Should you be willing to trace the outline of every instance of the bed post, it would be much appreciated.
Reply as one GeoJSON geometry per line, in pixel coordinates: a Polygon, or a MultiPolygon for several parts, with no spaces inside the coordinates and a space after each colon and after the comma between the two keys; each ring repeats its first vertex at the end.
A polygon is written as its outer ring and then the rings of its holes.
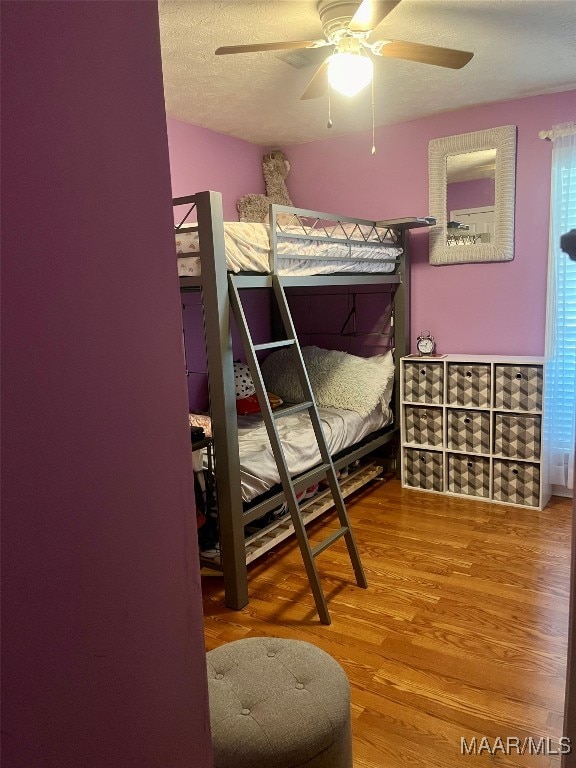
{"type": "Polygon", "coordinates": [[[220,541],[226,606],[240,611],[248,602],[247,575],[238,448],[237,420],[233,370],[233,359],[222,205],[221,193],[201,192],[196,195],[199,242],[202,259],[202,283],[203,305],[215,462],[215,477],[220,527],[220,541]]]}
{"type": "MultiPolygon", "coordinates": [[[[402,403],[401,405],[400,358],[410,353],[410,266],[408,250],[409,233],[406,229],[402,229],[400,243],[403,249],[398,268],[398,273],[401,279],[394,296],[394,339],[395,353],[394,420],[396,425],[400,426],[402,403]]],[[[401,478],[400,448],[399,436],[396,443],[396,477],[401,478]]]]}
{"type": "Polygon", "coordinates": [[[394,326],[395,360],[396,364],[395,373],[395,418],[399,421],[400,413],[400,358],[410,353],[410,269],[408,249],[409,232],[405,229],[401,230],[401,243],[403,250],[397,272],[400,276],[400,281],[394,297],[394,326]]]}

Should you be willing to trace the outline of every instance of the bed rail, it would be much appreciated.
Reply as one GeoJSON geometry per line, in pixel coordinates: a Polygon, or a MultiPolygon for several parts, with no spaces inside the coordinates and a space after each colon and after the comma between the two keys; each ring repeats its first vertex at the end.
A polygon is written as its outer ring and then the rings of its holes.
{"type": "Polygon", "coordinates": [[[188,210],[180,222],[174,225],[175,233],[186,232],[194,232],[198,231],[198,224],[195,222],[190,222],[186,223],[189,216],[195,211],[197,206],[196,195],[191,195],[182,197],[173,198],[173,207],[189,204],[190,206],[188,210]]]}
{"type": "MultiPolygon", "coordinates": [[[[332,262],[336,264],[347,259],[359,262],[368,261],[372,264],[380,264],[386,267],[393,264],[396,269],[400,261],[399,257],[386,255],[379,257],[375,255],[369,258],[352,253],[355,246],[371,250],[377,255],[383,246],[392,245],[401,247],[402,233],[387,225],[381,226],[375,221],[280,205],[272,204],[269,211],[270,231],[270,258],[269,269],[272,274],[279,274],[278,241],[297,243],[303,241],[325,243],[333,243],[348,249],[348,256],[313,255],[314,260],[332,262]]],[[[291,258],[300,258],[296,252],[291,258]]],[[[309,257],[301,256],[303,262],[309,257]]]]}
{"type": "MultiPolygon", "coordinates": [[[[279,265],[287,261],[322,264],[330,263],[331,267],[328,273],[320,267],[317,273],[311,269],[312,274],[295,274],[282,276],[298,279],[305,277],[324,277],[328,274],[343,274],[351,278],[356,275],[394,274],[400,270],[405,224],[410,220],[412,226],[417,226],[414,222],[420,221],[427,226],[431,220],[404,219],[392,221],[375,221],[280,205],[270,205],[270,213],[268,262],[255,272],[244,272],[240,274],[276,274],[287,272],[279,265]],[[307,244],[332,244],[337,247],[337,251],[307,253],[299,252],[298,243],[307,244]],[[283,245],[290,243],[295,247],[290,252],[279,255],[279,243],[283,245]],[[361,264],[370,265],[370,271],[353,266],[361,264]]],[[[173,198],[174,207],[188,206],[184,214],[175,226],[175,235],[198,231],[198,223],[192,220],[197,213],[199,196],[206,193],[173,198]]],[[[189,254],[200,258],[200,264],[212,256],[200,245],[199,251],[194,250],[189,254]]],[[[193,283],[188,287],[197,287],[193,283]]]]}

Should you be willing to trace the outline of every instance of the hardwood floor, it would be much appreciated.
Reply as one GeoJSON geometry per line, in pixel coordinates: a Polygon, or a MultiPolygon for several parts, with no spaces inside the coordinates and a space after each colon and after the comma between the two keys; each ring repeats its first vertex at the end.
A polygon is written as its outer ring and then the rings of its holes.
{"type": "MultiPolygon", "coordinates": [[[[376,483],[347,501],[369,584],[367,591],[357,588],[342,540],[317,559],[333,622],[327,627],[318,622],[297,544],[293,542],[267,554],[250,568],[250,603],[240,613],[224,607],[221,577],[203,576],[206,645],[209,650],[231,640],[262,635],[304,639],[327,651],[342,664],[351,682],[355,768],[451,768],[455,766],[526,766],[530,768],[559,768],[559,756],[541,754],[504,754],[496,738],[514,737],[550,738],[555,751],[562,732],[569,582],[571,501],[554,497],[543,512],[403,490],[397,480],[376,483]],[[461,753],[462,737],[470,749],[474,735],[482,752],[476,755],[461,753]]],[[[313,525],[311,539],[318,540],[335,524],[333,514],[326,521],[313,525]]]]}

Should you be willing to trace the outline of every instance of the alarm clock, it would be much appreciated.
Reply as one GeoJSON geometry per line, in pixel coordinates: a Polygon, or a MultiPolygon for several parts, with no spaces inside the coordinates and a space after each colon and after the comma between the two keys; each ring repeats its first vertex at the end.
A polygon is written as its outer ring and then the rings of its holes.
{"type": "Polygon", "coordinates": [[[418,352],[420,356],[430,356],[434,354],[436,345],[434,338],[429,331],[422,331],[418,337],[416,344],[418,352]]]}

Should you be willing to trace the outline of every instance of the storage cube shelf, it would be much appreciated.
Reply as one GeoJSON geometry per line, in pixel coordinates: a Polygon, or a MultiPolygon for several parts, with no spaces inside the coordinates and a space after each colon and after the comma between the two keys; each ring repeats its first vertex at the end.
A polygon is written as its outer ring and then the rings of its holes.
{"type": "Polygon", "coordinates": [[[440,358],[410,356],[401,359],[401,459],[402,483],[404,487],[542,509],[551,497],[542,461],[544,358],[520,357],[447,355],[440,358]]]}

